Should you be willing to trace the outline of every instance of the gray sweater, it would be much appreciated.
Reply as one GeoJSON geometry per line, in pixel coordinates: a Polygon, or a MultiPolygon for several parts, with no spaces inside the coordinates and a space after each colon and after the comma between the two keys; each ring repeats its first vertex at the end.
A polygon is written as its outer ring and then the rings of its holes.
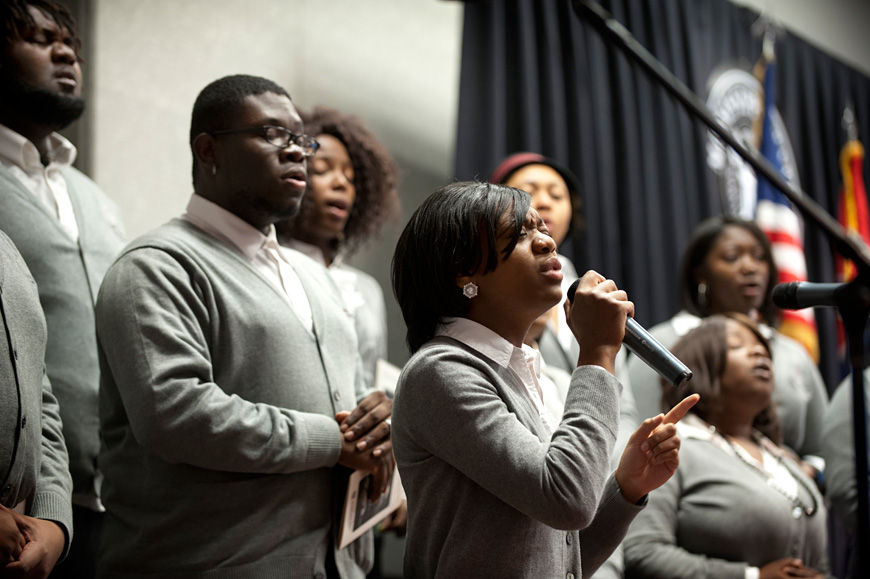
{"type": "Polygon", "coordinates": [[[619,382],[602,368],[584,366],[574,371],[562,421],[550,441],[542,430],[537,412],[511,372],[452,338],[438,337],[423,346],[405,366],[396,394],[392,426],[394,450],[408,499],[409,516],[404,568],[406,579],[422,577],[478,577],[577,578],[589,576],[612,552],[640,507],[627,503],[608,474],[618,421],[619,382]]]}
{"type": "Polygon", "coordinates": [[[9,509],[25,501],[25,514],[36,518],[53,520],[62,526],[69,541],[72,537],[72,512],[70,500],[72,485],[67,465],[67,454],[62,434],[58,405],[44,370],[44,356],[46,340],[45,320],[39,304],[36,285],[24,262],[9,238],[0,231],[0,312],[4,328],[0,342],[0,458],[0,502],[9,509]]]}
{"type": "Polygon", "coordinates": [[[787,459],[783,462],[797,480],[801,505],[816,507],[813,515],[795,518],[793,502],[767,482],[761,473],[715,442],[714,435],[705,429],[689,426],[693,422],[704,424],[690,413],[677,427],[681,438],[680,463],[676,473],[666,484],[649,494],[649,506],[634,521],[624,543],[627,577],[649,579],[744,579],[747,566],[758,567],[784,557],[800,558],[806,566],[827,572],[827,526],[825,505],[813,482],[804,475],[798,465],[787,459]]]}
{"type": "MultiPolygon", "coordinates": [[[[826,459],[826,495],[830,502],[832,509],[849,529],[854,531],[857,527],[858,493],[855,471],[855,447],[852,415],[853,407],[853,387],[851,375],[837,387],[832,397],[825,421],[822,456],[826,459]]],[[[866,412],[870,413],[870,369],[865,369],[864,374],[865,398],[866,412]]]]}
{"type": "Polygon", "coordinates": [[[96,458],[99,448],[98,394],[99,372],[94,321],[94,304],[102,278],[123,245],[124,233],[116,206],[89,178],[73,168],[63,170],[80,233],[79,243],[74,242],[60,227],[58,221],[35,196],[4,168],[0,166],[0,229],[6,232],[16,245],[38,284],[39,295],[49,331],[44,364],[60,406],[75,492],[93,496],[96,458]]]}
{"type": "MultiPolygon", "coordinates": [[[[104,501],[109,513],[105,527],[100,574],[109,577],[139,577],[148,574],[170,577],[234,578],[311,577],[323,572],[327,548],[334,539],[349,470],[335,466],[340,454],[340,434],[334,413],[352,409],[365,391],[352,321],[325,269],[300,254],[287,251],[312,306],[314,336],[302,325],[284,296],[241,253],[186,222],[177,219],[133,242],[107,273],[97,306],[97,324],[103,373],[100,404],[103,441],[99,464],[105,474],[104,501]]],[[[372,543],[370,533],[334,555],[343,578],[361,578],[371,563],[372,543]]]]}

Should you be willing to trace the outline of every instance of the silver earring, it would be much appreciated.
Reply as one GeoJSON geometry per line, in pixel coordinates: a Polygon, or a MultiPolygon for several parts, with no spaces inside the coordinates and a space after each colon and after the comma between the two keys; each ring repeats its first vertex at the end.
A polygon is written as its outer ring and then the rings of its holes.
{"type": "Polygon", "coordinates": [[[479,288],[474,282],[469,282],[464,285],[462,289],[462,293],[469,299],[471,299],[477,296],[479,288]]]}
{"type": "Polygon", "coordinates": [[[215,176],[217,172],[217,169],[216,164],[214,165],[212,165],[212,170],[211,172],[213,176],[215,176]]]}
{"type": "Polygon", "coordinates": [[[697,288],[698,294],[698,302],[701,307],[706,308],[708,304],[707,286],[703,283],[699,283],[697,288]]]}

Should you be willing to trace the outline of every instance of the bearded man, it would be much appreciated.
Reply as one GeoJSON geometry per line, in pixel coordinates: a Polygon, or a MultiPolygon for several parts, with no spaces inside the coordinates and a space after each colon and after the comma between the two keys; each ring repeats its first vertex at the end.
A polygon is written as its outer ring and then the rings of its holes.
{"type": "Polygon", "coordinates": [[[73,18],[64,6],[45,0],[4,0],[0,5],[0,29],[4,35],[0,51],[0,228],[13,240],[36,281],[47,324],[46,372],[59,404],[73,482],[73,513],[75,536],[71,552],[51,576],[67,575],[79,578],[94,576],[97,534],[103,517],[96,458],[100,447],[98,409],[99,367],[95,334],[94,305],[102,278],[124,243],[124,233],[117,207],[88,177],[72,167],[77,149],[57,132],[81,116],[86,102],[82,97],[81,45],[73,18]]]}

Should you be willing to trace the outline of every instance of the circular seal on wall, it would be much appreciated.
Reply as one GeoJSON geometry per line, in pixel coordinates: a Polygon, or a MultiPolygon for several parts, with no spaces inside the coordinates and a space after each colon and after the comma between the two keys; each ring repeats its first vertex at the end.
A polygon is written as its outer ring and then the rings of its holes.
{"type": "MultiPolygon", "coordinates": [[[[762,84],[750,71],[732,65],[713,72],[708,83],[707,107],[732,134],[749,148],[758,149],[763,101],[762,84]]],[[[754,170],[729,146],[719,139],[712,131],[708,131],[706,153],[707,165],[719,178],[719,192],[725,212],[739,215],[747,219],[754,219],[757,188],[757,180],[754,170]]],[[[774,139],[778,145],[783,173],[787,180],[797,186],[798,181],[793,152],[786,130],[776,107],[770,113],[774,139]]]]}

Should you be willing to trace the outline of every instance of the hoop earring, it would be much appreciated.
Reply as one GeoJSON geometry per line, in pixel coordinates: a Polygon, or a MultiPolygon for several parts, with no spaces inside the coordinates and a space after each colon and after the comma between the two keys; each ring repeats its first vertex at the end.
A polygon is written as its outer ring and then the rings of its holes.
{"type": "Polygon", "coordinates": [[[212,165],[212,169],[211,172],[213,176],[215,176],[217,172],[217,169],[216,164],[214,165],[212,165]]]}
{"type": "Polygon", "coordinates": [[[471,299],[477,296],[479,292],[478,286],[473,282],[468,282],[463,286],[462,291],[463,294],[466,298],[471,299]]]}
{"type": "Polygon", "coordinates": [[[703,283],[698,284],[697,292],[699,305],[703,308],[706,308],[708,305],[707,285],[703,283]]]}

